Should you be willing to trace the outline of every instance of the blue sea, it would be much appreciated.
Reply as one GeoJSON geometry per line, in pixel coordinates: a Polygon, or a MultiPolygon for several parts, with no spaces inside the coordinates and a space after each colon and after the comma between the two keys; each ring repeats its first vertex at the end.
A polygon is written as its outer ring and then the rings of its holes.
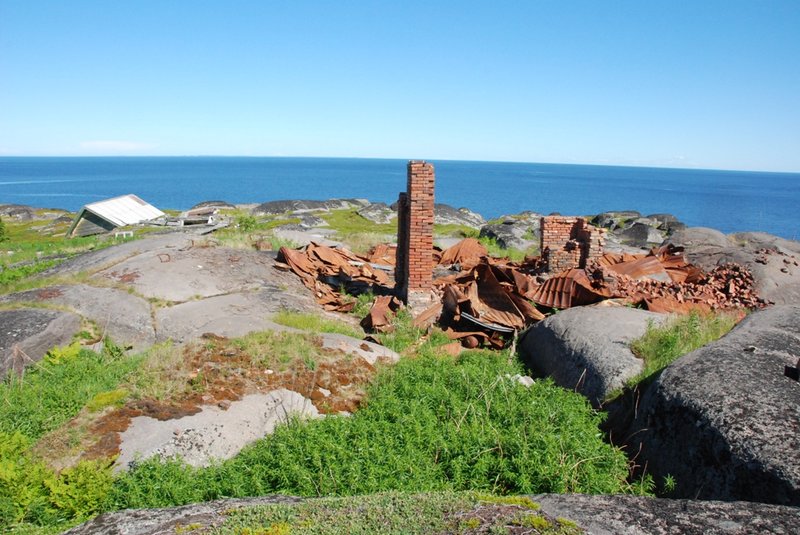
{"type": "MultiPolygon", "coordinates": [[[[690,226],[707,226],[727,232],[762,231],[792,239],[800,239],[800,173],[780,173],[553,164],[432,160],[436,170],[436,201],[458,207],[467,207],[489,218],[528,210],[541,213],[592,214],[610,210],[636,210],[644,214],[671,213],[690,226]]],[[[231,157],[1,157],[0,162],[0,204],[20,204],[77,211],[84,204],[132,192],[159,208],[185,209],[205,200],[222,200],[234,203],[258,203],[271,200],[294,199],[364,198],[391,204],[406,187],[406,160],[381,159],[231,157]]]]}

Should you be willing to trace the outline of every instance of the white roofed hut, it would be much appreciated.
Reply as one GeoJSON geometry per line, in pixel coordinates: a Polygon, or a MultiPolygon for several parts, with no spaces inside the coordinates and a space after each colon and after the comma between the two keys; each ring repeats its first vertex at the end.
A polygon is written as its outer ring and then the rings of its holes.
{"type": "Polygon", "coordinates": [[[147,222],[165,216],[166,214],[133,194],[113,198],[85,205],[78,213],[67,233],[67,237],[80,237],[109,232],[115,228],[147,222]]]}

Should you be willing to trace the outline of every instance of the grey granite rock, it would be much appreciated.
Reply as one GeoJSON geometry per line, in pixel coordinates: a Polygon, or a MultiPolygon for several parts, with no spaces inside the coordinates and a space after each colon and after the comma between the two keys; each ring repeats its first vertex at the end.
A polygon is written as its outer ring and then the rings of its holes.
{"type": "Polygon", "coordinates": [[[573,389],[587,397],[597,408],[611,391],[624,385],[625,381],[635,376],[643,370],[643,362],[634,356],[629,347],[630,342],[644,334],[649,322],[661,322],[665,316],[641,310],[622,307],[594,306],[572,308],[559,312],[536,324],[524,333],[519,345],[521,355],[525,363],[537,374],[552,377],[556,384],[568,389],[573,389]]]}
{"type": "Polygon", "coordinates": [[[800,383],[784,376],[784,366],[794,366],[800,356],[800,305],[775,307],[754,313],[723,338],[681,358],[665,369],[657,380],[646,389],[639,405],[638,415],[628,432],[630,451],[641,451],[637,458],[660,481],[669,474],[676,481],[675,496],[725,500],[747,500],[781,504],[800,505],[800,383]]]}
{"type": "Polygon", "coordinates": [[[523,212],[523,213],[511,216],[505,216],[497,222],[485,225],[481,228],[480,236],[490,238],[496,241],[498,245],[506,249],[511,248],[525,251],[540,245],[540,239],[541,215],[531,212],[523,212]]]}
{"type": "Polygon", "coordinates": [[[48,350],[54,347],[70,343],[74,335],[80,330],[81,320],[79,316],[69,312],[36,308],[22,308],[0,311],[0,379],[4,378],[9,370],[16,369],[20,372],[21,366],[27,366],[42,359],[48,350]],[[19,354],[14,348],[22,352],[15,366],[15,354],[19,354]]]}
{"type": "Polygon", "coordinates": [[[661,499],[619,495],[599,495],[549,494],[532,496],[533,500],[540,504],[543,512],[553,516],[566,518],[576,523],[589,534],[600,535],[665,535],[669,534],[692,535],[727,534],[795,534],[800,521],[800,508],[747,502],[733,502],[661,499]]]}
{"type": "Polygon", "coordinates": [[[365,199],[333,199],[324,201],[316,200],[282,200],[265,202],[255,207],[251,212],[255,215],[278,215],[288,213],[294,214],[318,211],[325,211],[363,207],[369,205],[369,201],[365,199]]]}

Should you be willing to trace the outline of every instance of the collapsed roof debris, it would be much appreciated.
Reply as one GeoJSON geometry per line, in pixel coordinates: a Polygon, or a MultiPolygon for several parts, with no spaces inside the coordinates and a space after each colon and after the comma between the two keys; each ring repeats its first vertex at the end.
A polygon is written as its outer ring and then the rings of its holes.
{"type": "Polygon", "coordinates": [[[380,287],[386,287],[389,281],[389,276],[386,271],[390,271],[392,267],[370,262],[370,257],[361,257],[347,250],[320,245],[312,242],[306,247],[296,250],[285,247],[280,247],[277,268],[289,269],[299,276],[306,287],[313,291],[318,302],[326,310],[331,311],[350,312],[354,306],[354,301],[345,294],[356,295],[370,291],[381,294],[380,287]]]}
{"type": "MultiPolygon", "coordinates": [[[[548,278],[545,264],[540,257],[526,258],[522,263],[489,257],[485,247],[473,238],[469,238],[438,254],[438,265],[456,271],[433,281],[433,290],[439,299],[415,318],[416,325],[424,328],[437,322],[449,337],[467,347],[486,345],[503,348],[515,333],[544,318],[554,310],[586,305],[609,299],[615,299],[656,312],[686,313],[693,310],[760,308],[766,303],[756,295],[752,273],[738,264],[725,264],[707,272],[687,262],[682,248],[667,245],[643,254],[605,254],[588,262],[585,268],[570,268],[548,278]]],[[[318,301],[326,310],[351,311],[354,301],[341,293],[342,287],[354,295],[369,290],[385,294],[377,297],[371,311],[361,324],[365,329],[382,332],[391,329],[391,318],[402,304],[391,293],[387,271],[391,270],[393,246],[379,245],[364,257],[343,250],[312,244],[301,250],[281,248],[278,260],[301,277],[305,285],[314,291],[318,301]]]]}

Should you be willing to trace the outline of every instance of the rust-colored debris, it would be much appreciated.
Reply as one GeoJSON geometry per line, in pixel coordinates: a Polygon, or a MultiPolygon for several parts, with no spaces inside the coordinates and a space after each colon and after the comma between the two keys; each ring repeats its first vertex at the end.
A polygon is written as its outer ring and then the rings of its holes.
{"type": "MultiPolygon", "coordinates": [[[[746,268],[736,264],[722,265],[707,273],[687,261],[682,248],[669,245],[654,249],[645,254],[604,254],[588,262],[587,267],[568,269],[546,279],[546,264],[539,256],[517,263],[489,257],[485,247],[473,238],[468,238],[441,253],[438,259],[439,266],[449,266],[457,272],[435,279],[434,289],[441,299],[416,317],[416,327],[427,328],[436,321],[449,337],[467,347],[486,345],[503,348],[515,333],[544,318],[544,311],[587,305],[614,298],[653,311],[668,313],[685,313],[695,310],[758,308],[765,304],[755,293],[753,276],[746,268]]],[[[353,293],[385,285],[388,280],[386,273],[392,249],[388,246],[378,246],[365,258],[346,251],[311,244],[303,250],[281,249],[279,259],[302,279],[305,285],[314,291],[320,304],[328,310],[348,311],[354,304],[337,291],[343,286],[353,293]]],[[[378,297],[363,325],[367,330],[384,331],[391,328],[391,316],[400,305],[393,297],[378,297]]]]}
{"type": "Polygon", "coordinates": [[[325,310],[346,312],[352,310],[354,303],[340,290],[344,289],[349,294],[358,294],[384,287],[389,283],[389,274],[392,270],[391,266],[371,262],[369,257],[361,257],[344,249],[319,245],[313,242],[304,248],[296,250],[281,246],[278,256],[278,268],[288,268],[300,277],[305,286],[313,291],[318,302],[325,310]]]}
{"type": "Polygon", "coordinates": [[[484,258],[488,256],[488,249],[475,238],[466,238],[444,251],[438,261],[439,265],[452,265],[459,264],[462,270],[469,269],[475,266],[484,258]]]}
{"type": "Polygon", "coordinates": [[[361,322],[361,326],[368,332],[386,332],[392,329],[392,320],[397,310],[401,307],[401,303],[395,296],[378,296],[375,299],[369,313],[365,316],[361,322]]]}

